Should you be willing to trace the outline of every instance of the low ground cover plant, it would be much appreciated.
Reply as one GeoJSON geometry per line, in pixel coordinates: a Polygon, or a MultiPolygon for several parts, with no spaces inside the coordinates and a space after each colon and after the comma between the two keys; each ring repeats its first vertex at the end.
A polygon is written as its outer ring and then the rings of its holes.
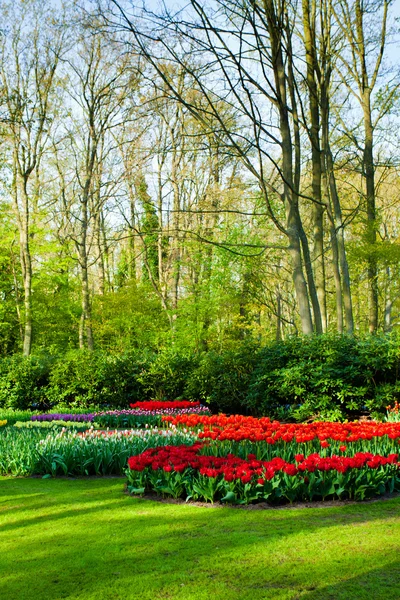
{"type": "Polygon", "coordinates": [[[86,430],[91,427],[93,427],[92,423],[84,422],[71,421],[57,420],[50,421],[24,421],[16,422],[13,426],[21,430],[26,429],[56,430],[62,428],[72,429],[79,430],[86,430]]]}

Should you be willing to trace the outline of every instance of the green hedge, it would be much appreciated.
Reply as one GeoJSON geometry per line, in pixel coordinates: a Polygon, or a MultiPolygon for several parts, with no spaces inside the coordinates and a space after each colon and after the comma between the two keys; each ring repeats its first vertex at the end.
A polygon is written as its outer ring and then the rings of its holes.
{"type": "Polygon", "coordinates": [[[48,393],[49,375],[55,358],[47,355],[33,356],[27,357],[20,355],[14,355],[0,359],[0,407],[24,410],[30,408],[37,406],[48,407],[48,393]]]}
{"type": "Polygon", "coordinates": [[[143,354],[110,355],[104,352],[70,351],[56,360],[49,373],[49,382],[47,390],[47,398],[52,405],[62,405],[66,407],[82,407],[87,408],[92,405],[115,407],[126,406],[128,402],[142,399],[145,392],[140,377],[143,371],[147,372],[151,363],[150,358],[143,354]]]}
{"type": "Polygon", "coordinates": [[[192,370],[188,376],[184,390],[184,395],[190,399],[198,399],[210,406],[213,411],[244,414],[250,410],[247,399],[253,371],[259,359],[259,350],[252,345],[243,345],[235,351],[229,350],[221,354],[212,351],[203,354],[198,362],[197,367],[192,370]]]}
{"type": "Polygon", "coordinates": [[[275,342],[261,348],[249,342],[238,344],[237,349],[218,353],[214,351],[198,353],[171,348],[158,353],[137,351],[116,356],[100,352],[71,351],[62,356],[12,356],[0,360],[0,408],[27,409],[45,409],[59,405],[72,410],[85,409],[92,405],[114,408],[127,407],[130,402],[151,398],[167,399],[184,398],[200,400],[208,404],[213,411],[271,416],[282,420],[329,419],[354,418],[364,414],[384,416],[387,405],[400,398],[400,337],[395,334],[359,338],[331,335],[291,338],[283,342],[275,342]]]}

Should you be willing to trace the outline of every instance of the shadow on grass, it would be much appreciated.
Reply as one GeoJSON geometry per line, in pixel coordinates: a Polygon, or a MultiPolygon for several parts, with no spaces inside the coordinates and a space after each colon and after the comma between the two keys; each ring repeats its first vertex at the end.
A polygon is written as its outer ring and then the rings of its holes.
{"type": "Polygon", "coordinates": [[[361,575],[355,577],[351,577],[335,585],[322,585],[316,589],[301,595],[301,600],[351,600],[356,599],[365,600],[398,600],[400,597],[400,560],[395,561],[389,562],[382,568],[375,569],[372,564],[368,571],[361,575]]]}

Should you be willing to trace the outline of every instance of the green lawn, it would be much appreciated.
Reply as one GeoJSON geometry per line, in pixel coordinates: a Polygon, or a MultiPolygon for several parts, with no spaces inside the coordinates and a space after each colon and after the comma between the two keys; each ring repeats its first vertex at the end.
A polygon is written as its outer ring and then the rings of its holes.
{"type": "Polygon", "coordinates": [[[379,600],[399,599],[400,595],[400,498],[367,504],[307,509],[242,510],[229,508],[213,508],[166,504],[130,497],[123,494],[124,479],[54,480],[0,478],[0,598],[6,600],[108,599],[251,600],[264,599],[351,600],[356,599],[379,600]]]}

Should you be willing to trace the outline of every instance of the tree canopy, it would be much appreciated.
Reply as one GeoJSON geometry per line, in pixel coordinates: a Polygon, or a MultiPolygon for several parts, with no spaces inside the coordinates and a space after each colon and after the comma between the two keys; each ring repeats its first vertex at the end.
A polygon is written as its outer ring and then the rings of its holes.
{"type": "Polygon", "coordinates": [[[44,348],[57,352],[76,347],[117,351],[128,348],[153,349],[176,344],[194,349],[232,348],[246,340],[261,342],[299,334],[389,332],[399,324],[399,145],[397,131],[399,106],[399,36],[395,24],[393,3],[388,0],[213,0],[190,0],[189,4],[165,2],[158,9],[115,0],[59,5],[51,0],[14,1],[1,4],[0,71],[0,353],[31,352],[44,348]]]}

